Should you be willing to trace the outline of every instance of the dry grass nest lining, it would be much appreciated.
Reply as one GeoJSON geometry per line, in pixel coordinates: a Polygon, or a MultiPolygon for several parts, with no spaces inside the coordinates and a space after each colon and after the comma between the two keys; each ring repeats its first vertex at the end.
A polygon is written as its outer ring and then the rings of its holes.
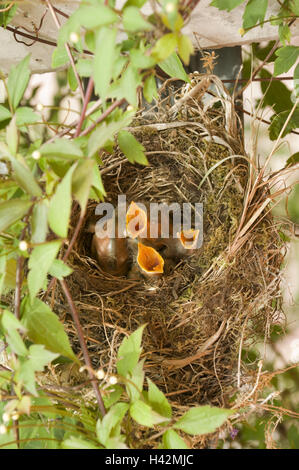
{"type": "MultiPolygon", "coordinates": [[[[86,225],[82,227],[71,261],[74,271],[68,282],[75,303],[80,313],[80,320],[84,329],[90,355],[95,368],[102,367],[111,371],[115,364],[116,352],[124,334],[128,334],[147,322],[143,338],[143,355],[147,374],[167,395],[175,407],[204,403],[226,406],[230,398],[243,383],[254,383],[257,371],[257,363],[249,367],[240,361],[239,352],[261,338],[267,337],[271,324],[277,320],[279,305],[279,273],[282,260],[281,242],[270,215],[264,216],[251,232],[247,242],[231,258],[227,258],[228,249],[235,236],[242,212],[244,196],[248,178],[248,162],[243,158],[227,159],[212,171],[198,190],[199,183],[210,168],[225,157],[234,154],[244,154],[241,141],[227,132],[227,114],[223,106],[204,109],[195,99],[183,105],[174,119],[169,111],[171,104],[166,100],[152,112],[148,111],[137,118],[133,130],[135,137],[145,146],[149,163],[147,167],[129,164],[120,151],[104,157],[104,164],[101,168],[108,201],[116,204],[118,194],[126,194],[128,202],[202,202],[204,207],[204,226],[203,245],[193,256],[168,269],[163,277],[154,282],[112,277],[102,272],[90,254],[91,235],[86,232],[86,225]]],[[[63,294],[57,289],[56,302],[60,307],[76,352],[80,351],[75,328],[67,311],[63,294]]],[[[94,214],[96,202],[90,201],[85,222],[94,214]]],[[[73,216],[72,227],[76,225],[79,215],[77,211],[73,216]]]]}

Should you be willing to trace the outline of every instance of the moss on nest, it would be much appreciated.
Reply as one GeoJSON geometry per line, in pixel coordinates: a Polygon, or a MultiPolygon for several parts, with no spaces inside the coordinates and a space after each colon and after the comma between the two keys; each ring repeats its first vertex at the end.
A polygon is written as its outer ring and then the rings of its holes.
{"type": "MultiPolygon", "coordinates": [[[[143,339],[143,351],[147,374],[168,396],[175,408],[207,403],[225,407],[243,383],[254,379],[256,364],[250,368],[239,360],[239,351],[258,337],[265,337],[276,314],[276,308],[271,300],[280,297],[279,284],[280,267],[282,262],[281,241],[273,225],[271,215],[266,215],[256,224],[239,250],[229,257],[229,248],[235,237],[242,214],[245,192],[248,180],[248,162],[243,158],[226,158],[233,154],[245,155],[239,134],[227,135],[224,108],[209,108],[204,114],[200,104],[193,100],[182,107],[179,114],[173,120],[167,103],[152,115],[149,111],[139,116],[132,131],[146,149],[149,165],[145,167],[129,164],[120,151],[104,156],[101,169],[108,202],[116,203],[118,194],[126,194],[128,202],[202,202],[204,209],[204,244],[194,255],[168,267],[164,276],[155,281],[115,278],[100,271],[90,252],[91,235],[86,232],[87,221],[94,213],[96,202],[91,200],[87,213],[86,225],[82,228],[71,261],[74,271],[69,283],[86,335],[90,354],[95,367],[105,367],[114,361],[118,345],[124,334],[134,331],[138,326],[147,323],[143,339]],[[206,177],[199,191],[198,186],[209,170],[215,164],[215,169],[206,177]]],[[[71,319],[67,317],[70,335],[74,334],[74,349],[79,348],[71,319]]],[[[63,304],[63,296],[56,290],[57,302],[63,304]]],[[[74,228],[78,219],[79,213],[74,213],[72,224],[74,228]]]]}

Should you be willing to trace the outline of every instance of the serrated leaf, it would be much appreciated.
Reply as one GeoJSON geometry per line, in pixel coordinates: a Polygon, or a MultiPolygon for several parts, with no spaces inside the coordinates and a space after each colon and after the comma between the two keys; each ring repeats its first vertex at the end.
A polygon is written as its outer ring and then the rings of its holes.
{"type": "Polygon", "coordinates": [[[225,422],[229,416],[235,412],[234,410],[224,409],[222,408],[212,407],[208,406],[202,406],[189,409],[173,426],[176,429],[180,429],[188,434],[195,435],[200,435],[207,434],[213,432],[225,422]]]}
{"type": "Polygon", "coordinates": [[[9,160],[11,161],[13,172],[13,178],[20,186],[25,192],[35,197],[42,197],[42,191],[41,189],[27,165],[25,161],[21,162],[12,156],[9,156],[9,160]]]}
{"type": "Polygon", "coordinates": [[[51,265],[48,272],[52,276],[60,280],[61,280],[65,277],[69,276],[73,271],[74,270],[67,265],[61,260],[57,259],[55,259],[51,265]]]}
{"type": "MultiPolygon", "coordinates": [[[[130,52],[130,56],[132,65],[137,68],[145,69],[153,67],[155,64],[155,60],[151,57],[146,55],[144,51],[142,51],[139,49],[132,49],[130,52]]],[[[126,59],[127,58],[122,58],[123,60],[123,64],[125,63],[126,59]]]]}
{"type": "Polygon", "coordinates": [[[111,9],[107,6],[101,5],[97,3],[97,4],[90,5],[82,4],[79,8],[73,15],[75,20],[79,22],[81,26],[92,30],[99,27],[107,25],[112,24],[118,21],[118,15],[111,9]]]}
{"type": "Polygon", "coordinates": [[[129,65],[126,69],[122,76],[120,80],[119,89],[119,95],[117,96],[119,99],[124,98],[135,108],[137,107],[137,89],[141,82],[141,78],[136,70],[133,66],[129,65]]]}
{"type": "Polygon", "coordinates": [[[299,152],[297,152],[290,157],[288,159],[286,163],[288,165],[293,165],[297,163],[299,163],[299,152]]]}
{"type": "Polygon", "coordinates": [[[285,45],[286,42],[290,42],[291,38],[291,31],[288,25],[286,24],[280,24],[279,27],[279,37],[282,44],[285,45]]]}
{"type": "Polygon", "coordinates": [[[2,105],[0,105],[0,122],[11,118],[12,117],[11,113],[7,108],[2,105]]]}
{"type": "Polygon", "coordinates": [[[116,36],[117,30],[106,27],[102,27],[97,34],[96,39],[96,47],[94,59],[93,64],[93,76],[95,84],[95,89],[96,93],[100,96],[103,101],[105,100],[112,76],[114,64],[116,57],[116,36]]]}
{"type": "Polygon", "coordinates": [[[25,328],[26,328],[28,337],[35,343],[43,344],[47,350],[57,353],[78,362],[78,361],[71,348],[68,337],[65,332],[62,324],[57,317],[46,304],[39,299],[35,298],[32,303],[31,303],[27,297],[22,304],[22,314],[21,321],[25,328]]]}
{"type": "Polygon", "coordinates": [[[124,9],[123,16],[123,24],[126,31],[131,32],[144,31],[148,31],[152,30],[153,26],[145,20],[143,18],[140,12],[138,7],[133,6],[129,6],[124,9]]]}
{"type": "Polygon", "coordinates": [[[103,399],[105,408],[106,410],[108,409],[117,402],[118,402],[120,398],[124,391],[121,385],[117,384],[112,386],[105,389],[105,395],[103,395],[103,399]]]}
{"type": "Polygon", "coordinates": [[[48,209],[48,205],[46,201],[39,201],[41,202],[35,203],[32,214],[31,223],[31,233],[32,231],[31,239],[32,243],[41,243],[45,242],[48,230],[48,223],[47,219],[48,209]]]}
{"type": "MultiPolygon", "coordinates": [[[[275,140],[279,137],[280,132],[283,127],[290,112],[290,110],[286,110],[277,115],[276,115],[272,118],[271,119],[271,124],[269,127],[269,135],[271,140],[275,140]]],[[[283,137],[289,133],[290,131],[299,127],[299,109],[296,109],[293,114],[286,127],[282,135],[282,137],[283,137]]]]}
{"type": "Polygon", "coordinates": [[[130,409],[130,414],[133,419],[139,424],[143,426],[152,427],[156,424],[159,424],[163,422],[168,421],[168,419],[162,416],[157,413],[147,404],[140,400],[136,400],[135,402],[131,404],[130,409]]]}
{"type": "Polygon", "coordinates": [[[82,151],[77,143],[68,139],[57,139],[52,143],[42,145],[39,150],[42,156],[66,159],[77,159],[77,157],[83,157],[82,151]]]}
{"type": "Polygon", "coordinates": [[[246,5],[243,16],[243,28],[246,29],[250,28],[254,26],[259,22],[263,22],[267,10],[268,4],[268,0],[249,0],[247,4],[246,5]]]}
{"type": "Polygon", "coordinates": [[[169,429],[163,434],[162,441],[162,449],[189,449],[189,448],[185,442],[173,429],[169,429]]]}
{"type": "Polygon", "coordinates": [[[13,109],[16,110],[17,107],[22,98],[25,91],[27,87],[30,76],[29,61],[30,63],[30,53],[18,64],[12,67],[9,73],[7,82],[7,86],[8,92],[13,109]]]}
{"type": "Polygon", "coordinates": [[[19,107],[16,111],[15,115],[16,117],[16,125],[20,127],[27,124],[31,124],[40,121],[40,119],[39,115],[34,112],[31,108],[27,107],[19,107]]]}
{"type": "Polygon", "coordinates": [[[153,409],[162,416],[164,416],[167,418],[171,418],[172,414],[172,410],[171,406],[162,391],[160,391],[158,387],[149,379],[147,377],[148,387],[148,400],[153,409]]]}
{"type": "Polygon", "coordinates": [[[50,268],[59,251],[61,244],[61,240],[56,240],[35,247],[32,252],[30,256],[28,265],[30,270],[28,276],[28,286],[31,300],[33,300],[39,291],[43,286],[50,268]]]}
{"type": "Polygon", "coordinates": [[[154,75],[150,75],[145,81],[144,85],[143,92],[145,98],[148,103],[152,103],[152,102],[155,97],[156,99],[158,95],[157,91],[157,87],[155,77],[154,75]]]}
{"type": "Polygon", "coordinates": [[[102,445],[106,446],[107,442],[114,427],[119,423],[120,423],[127,412],[130,406],[126,403],[118,403],[113,405],[101,421],[101,419],[97,420],[96,429],[97,437],[99,441],[102,445]]]}
{"type": "Polygon", "coordinates": [[[76,166],[75,163],[68,171],[61,182],[59,183],[53,196],[50,202],[48,213],[48,220],[50,228],[59,236],[66,239],[68,233],[70,214],[71,214],[72,196],[71,192],[72,176],[76,166]]]}
{"type": "Polygon", "coordinates": [[[299,47],[297,46],[285,46],[280,48],[275,52],[275,53],[277,57],[274,63],[274,76],[277,76],[288,71],[295,63],[297,59],[299,56],[299,47]]]}
{"type": "Polygon", "coordinates": [[[28,211],[32,204],[32,202],[19,199],[13,199],[0,204],[0,232],[5,230],[11,225],[24,216],[28,211]]]}
{"type": "Polygon", "coordinates": [[[187,75],[179,58],[176,53],[172,53],[167,59],[162,62],[158,64],[161,69],[172,78],[176,78],[180,80],[182,80],[186,82],[190,82],[188,75],[187,75]]]}
{"type": "Polygon", "coordinates": [[[120,131],[118,134],[118,140],[119,146],[121,150],[131,163],[138,163],[144,165],[148,165],[148,161],[145,155],[145,149],[142,144],[140,144],[130,132],[126,131],[120,131]]]}
{"type": "Polygon", "coordinates": [[[125,337],[122,342],[119,348],[117,356],[118,360],[117,365],[117,370],[119,375],[125,376],[128,372],[132,373],[138,362],[142,350],[141,345],[142,336],[145,325],[140,327],[127,338],[125,337]]]}
{"type": "Polygon", "coordinates": [[[214,0],[209,4],[219,9],[220,10],[225,10],[229,12],[245,1],[243,0],[214,0]]]}
{"type": "Polygon", "coordinates": [[[168,33],[159,39],[155,45],[152,51],[152,55],[157,62],[160,62],[166,60],[175,50],[178,44],[177,35],[173,33],[168,33]]]}
{"type": "Polygon", "coordinates": [[[92,185],[94,176],[93,169],[96,164],[94,160],[90,159],[86,159],[81,162],[79,162],[73,174],[72,181],[72,191],[76,200],[79,202],[81,208],[81,212],[84,213],[86,208],[87,202],[89,197],[90,189],[92,185]]]}

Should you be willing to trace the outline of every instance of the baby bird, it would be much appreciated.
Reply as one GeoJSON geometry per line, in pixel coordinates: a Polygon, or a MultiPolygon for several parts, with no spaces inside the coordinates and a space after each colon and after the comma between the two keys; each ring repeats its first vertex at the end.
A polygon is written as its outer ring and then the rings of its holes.
{"type": "MultiPolygon", "coordinates": [[[[114,237],[112,232],[110,237],[109,230],[107,235],[103,237],[97,236],[95,224],[91,223],[88,228],[87,231],[94,233],[91,245],[91,253],[94,258],[97,259],[98,264],[102,271],[106,272],[114,276],[124,276],[128,273],[130,265],[129,252],[127,241],[127,239],[115,236],[114,237]]],[[[116,235],[118,228],[118,222],[116,219],[116,235]]],[[[108,220],[105,228],[107,229],[108,220]]]]}

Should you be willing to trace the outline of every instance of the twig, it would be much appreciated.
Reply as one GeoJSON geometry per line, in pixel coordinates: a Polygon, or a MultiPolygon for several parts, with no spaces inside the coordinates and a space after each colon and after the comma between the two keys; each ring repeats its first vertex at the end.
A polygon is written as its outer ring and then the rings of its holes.
{"type": "Polygon", "coordinates": [[[84,99],[82,111],[80,117],[76,131],[74,135],[75,138],[79,136],[85,117],[88,104],[90,100],[93,90],[94,86],[94,82],[92,77],[90,77],[84,99]]]}
{"type": "Polygon", "coordinates": [[[68,288],[66,283],[63,279],[59,281],[64,292],[66,298],[70,307],[72,317],[77,331],[78,337],[82,351],[88,374],[90,378],[97,400],[100,411],[103,417],[106,413],[104,403],[98,385],[98,383],[92,371],[93,371],[92,364],[88,352],[87,346],[84,338],[84,334],[79,320],[79,316],[71,295],[68,288]]]}
{"type": "Polygon", "coordinates": [[[116,108],[126,102],[127,101],[123,98],[114,102],[111,106],[107,108],[105,112],[103,112],[101,116],[91,125],[86,129],[79,134],[81,136],[79,137],[84,136],[88,134],[100,123],[116,108]]]}
{"type": "MultiPolygon", "coordinates": [[[[84,92],[81,80],[75,65],[74,59],[69,45],[67,44],[69,43],[65,43],[65,47],[72,67],[78,84],[82,99],[84,102],[84,92]]],[[[60,23],[58,19],[57,15],[50,1],[51,0],[45,0],[49,8],[53,18],[58,30],[60,29],[60,23]]]]}

